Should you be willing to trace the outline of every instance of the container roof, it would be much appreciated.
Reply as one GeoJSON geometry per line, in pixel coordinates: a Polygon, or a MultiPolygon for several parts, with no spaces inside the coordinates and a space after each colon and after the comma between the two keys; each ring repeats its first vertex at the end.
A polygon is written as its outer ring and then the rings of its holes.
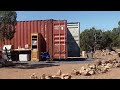
{"type": "Polygon", "coordinates": [[[44,20],[21,20],[16,22],[18,22],[31,21],[67,21],[65,20],[60,20],[50,19],[46,19],[44,20]]]}

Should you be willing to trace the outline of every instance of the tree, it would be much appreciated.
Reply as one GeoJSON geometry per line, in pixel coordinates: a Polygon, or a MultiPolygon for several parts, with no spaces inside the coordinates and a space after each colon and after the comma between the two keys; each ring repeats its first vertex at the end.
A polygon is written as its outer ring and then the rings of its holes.
{"type": "Polygon", "coordinates": [[[120,20],[118,23],[119,27],[120,25],[120,20]]]}
{"type": "Polygon", "coordinates": [[[16,21],[17,16],[17,13],[14,11],[0,11],[0,37],[3,42],[6,40],[4,39],[11,40],[14,36],[15,31],[15,27],[17,20],[16,21]]]}
{"type": "Polygon", "coordinates": [[[89,51],[90,50],[97,50],[95,49],[100,48],[100,43],[102,36],[101,37],[102,33],[102,30],[96,30],[93,26],[91,29],[87,29],[83,31],[80,35],[80,46],[81,50],[89,51]]]}
{"type": "Polygon", "coordinates": [[[106,31],[102,32],[102,36],[100,44],[102,50],[103,49],[107,47],[111,47],[112,45],[113,40],[112,40],[111,36],[112,32],[108,30],[109,31],[106,31]]]}
{"type": "Polygon", "coordinates": [[[99,49],[103,49],[107,48],[112,49],[112,47],[115,47],[120,48],[120,20],[118,23],[118,27],[116,28],[112,28],[114,29],[110,31],[110,30],[105,31],[99,30],[98,30],[93,27],[91,29],[87,29],[83,31],[80,35],[80,45],[81,51],[83,50],[87,51],[93,48],[95,49],[93,50],[99,49]]]}

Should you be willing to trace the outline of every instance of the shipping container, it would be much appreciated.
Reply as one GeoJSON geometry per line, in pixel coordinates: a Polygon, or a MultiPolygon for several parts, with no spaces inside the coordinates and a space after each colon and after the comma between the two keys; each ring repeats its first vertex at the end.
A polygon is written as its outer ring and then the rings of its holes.
{"type": "MultiPolygon", "coordinates": [[[[6,39],[5,44],[12,44],[16,50],[18,47],[25,48],[25,45],[28,44],[30,48],[31,44],[31,33],[38,33],[42,34],[40,36],[41,40],[40,38],[41,46],[41,52],[45,52],[48,51],[50,55],[51,59],[66,59],[67,57],[67,43],[66,45],[67,39],[67,21],[65,20],[55,20],[52,19],[48,20],[40,20],[24,21],[18,21],[16,27],[16,31],[14,35],[14,37],[10,42],[7,40],[6,39]],[[58,45],[58,47],[57,47],[56,45],[58,45]],[[56,49],[58,48],[58,50],[56,49]]],[[[0,45],[1,49],[3,47],[3,43],[1,40],[0,45]]]]}
{"type": "Polygon", "coordinates": [[[68,33],[67,32],[68,41],[67,39],[68,49],[68,57],[80,57],[80,23],[78,22],[70,22],[72,23],[67,23],[68,33]]]}

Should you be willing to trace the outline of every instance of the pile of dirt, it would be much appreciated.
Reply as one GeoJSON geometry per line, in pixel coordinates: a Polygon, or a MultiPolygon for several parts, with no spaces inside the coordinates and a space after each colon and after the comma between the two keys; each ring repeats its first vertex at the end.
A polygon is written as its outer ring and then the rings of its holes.
{"type": "Polygon", "coordinates": [[[106,50],[101,50],[103,51],[99,50],[96,50],[94,54],[93,53],[93,58],[105,59],[110,58],[118,58],[119,57],[118,52],[106,50]]]}

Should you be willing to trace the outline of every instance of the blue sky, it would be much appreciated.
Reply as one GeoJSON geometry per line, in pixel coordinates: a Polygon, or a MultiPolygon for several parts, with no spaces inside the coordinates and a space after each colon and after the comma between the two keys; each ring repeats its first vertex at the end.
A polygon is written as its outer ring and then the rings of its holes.
{"type": "Polygon", "coordinates": [[[92,27],[94,27],[98,29],[111,30],[115,27],[118,27],[118,21],[120,21],[120,11],[17,11],[17,19],[18,21],[31,20],[37,20],[52,19],[63,20],[67,20],[67,22],[80,22],[80,31],[82,31],[86,29],[88,29],[92,27]]]}

